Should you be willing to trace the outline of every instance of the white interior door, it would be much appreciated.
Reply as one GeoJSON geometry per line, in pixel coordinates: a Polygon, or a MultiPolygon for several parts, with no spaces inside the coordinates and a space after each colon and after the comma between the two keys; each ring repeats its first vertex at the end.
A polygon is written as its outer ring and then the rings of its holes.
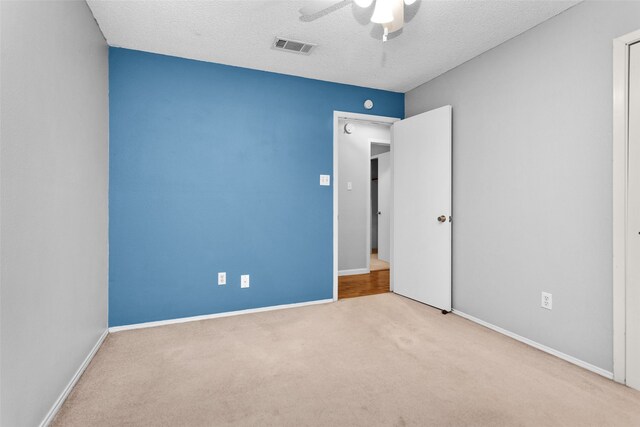
{"type": "Polygon", "coordinates": [[[630,46],[629,65],[629,94],[628,167],[627,225],[628,229],[627,244],[626,317],[626,385],[640,390],[640,264],[638,260],[640,256],[640,119],[640,42],[630,46]]]}
{"type": "Polygon", "coordinates": [[[391,228],[390,205],[391,188],[390,153],[388,152],[378,155],[378,259],[388,262],[390,261],[390,232],[391,228]]]}
{"type": "Polygon", "coordinates": [[[447,311],[451,311],[451,225],[450,221],[452,190],[452,106],[446,106],[394,123],[392,130],[393,168],[393,204],[394,208],[393,229],[393,263],[392,268],[394,291],[399,294],[447,311]]]}

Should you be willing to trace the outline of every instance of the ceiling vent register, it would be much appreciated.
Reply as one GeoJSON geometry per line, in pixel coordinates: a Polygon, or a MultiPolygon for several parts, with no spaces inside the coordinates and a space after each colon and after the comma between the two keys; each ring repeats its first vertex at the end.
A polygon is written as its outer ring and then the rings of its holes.
{"type": "Polygon", "coordinates": [[[312,51],[317,45],[315,44],[281,38],[282,37],[276,37],[272,47],[277,50],[280,50],[295,53],[306,55],[309,55],[312,51]]]}

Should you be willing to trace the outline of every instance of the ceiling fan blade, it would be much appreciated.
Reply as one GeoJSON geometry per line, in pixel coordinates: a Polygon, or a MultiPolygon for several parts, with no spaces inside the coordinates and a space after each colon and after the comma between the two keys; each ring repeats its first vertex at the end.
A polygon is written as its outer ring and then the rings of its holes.
{"type": "Polygon", "coordinates": [[[421,0],[416,0],[415,2],[410,5],[405,4],[404,9],[405,13],[404,14],[404,19],[405,23],[407,23],[411,21],[417,14],[417,13],[420,8],[421,4],[421,0]]]}
{"type": "Polygon", "coordinates": [[[326,8],[334,5],[337,0],[309,0],[304,2],[304,6],[297,11],[302,15],[312,15],[326,8]]]}
{"type": "Polygon", "coordinates": [[[330,6],[315,12],[311,12],[308,7],[301,8],[299,11],[301,15],[299,19],[304,22],[311,22],[316,20],[331,13],[344,7],[352,3],[352,0],[342,0],[330,6]]]}

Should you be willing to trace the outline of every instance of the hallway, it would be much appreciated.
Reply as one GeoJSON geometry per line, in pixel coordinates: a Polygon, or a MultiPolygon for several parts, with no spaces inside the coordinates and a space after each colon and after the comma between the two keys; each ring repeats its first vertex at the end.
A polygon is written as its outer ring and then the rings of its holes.
{"type": "Polygon", "coordinates": [[[377,253],[371,253],[370,273],[358,275],[340,276],[338,279],[338,298],[341,299],[385,293],[390,291],[390,272],[388,263],[378,259],[377,253]]]}

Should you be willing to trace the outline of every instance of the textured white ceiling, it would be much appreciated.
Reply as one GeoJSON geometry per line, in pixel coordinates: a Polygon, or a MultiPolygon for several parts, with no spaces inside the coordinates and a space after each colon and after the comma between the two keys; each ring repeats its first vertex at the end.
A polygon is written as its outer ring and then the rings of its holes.
{"type": "Polygon", "coordinates": [[[316,9],[334,4],[340,0],[314,1],[225,0],[211,1],[118,1],[88,0],[89,5],[109,45],[194,59],[362,86],[405,92],[488,50],[567,9],[580,1],[512,0],[435,1],[422,0],[412,20],[406,24],[403,33],[383,44],[380,40],[379,26],[367,22],[366,12],[352,4],[312,22],[301,22],[300,8],[316,9]],[[273,50],[271,46],[275,35],[319,44],[314,52],[307,56],[273,50]]]}

